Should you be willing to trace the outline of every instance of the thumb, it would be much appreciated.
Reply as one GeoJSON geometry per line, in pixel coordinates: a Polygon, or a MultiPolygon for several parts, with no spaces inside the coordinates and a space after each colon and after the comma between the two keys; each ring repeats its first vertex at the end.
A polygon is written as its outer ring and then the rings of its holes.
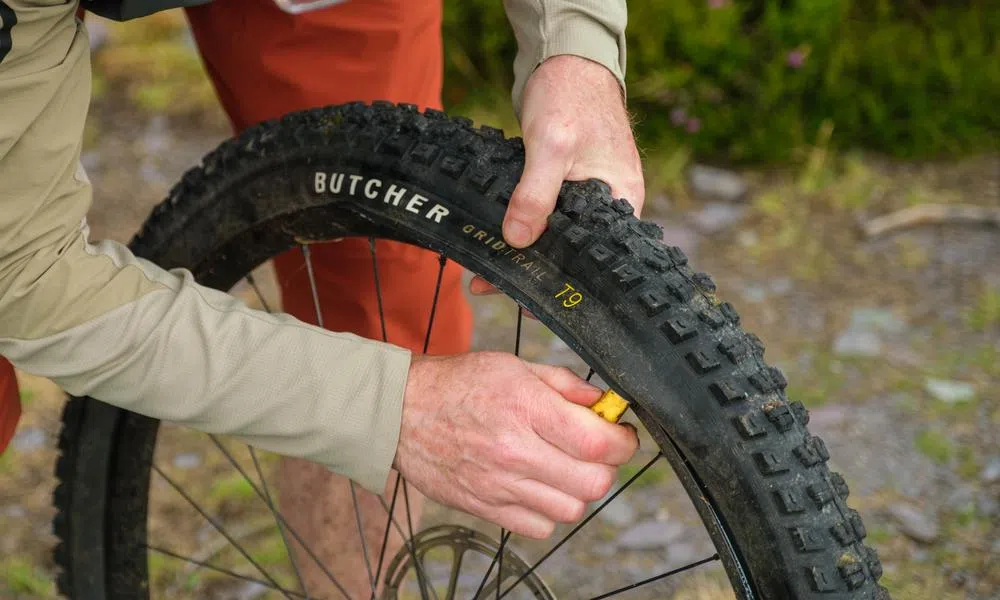
{"type": "Polygon", "coordinates": [[[503,224],[503,234],[506,241],[515,248],[524,248],[534,243],[544,231],[548,217],[554,209],[561,186],[570,168],[567,154],[558,150],[551,152],[537,146],[545,144],[539,142],[534,144],[526,144],[526,159],[524,172],[512,195],[503,224]]]}

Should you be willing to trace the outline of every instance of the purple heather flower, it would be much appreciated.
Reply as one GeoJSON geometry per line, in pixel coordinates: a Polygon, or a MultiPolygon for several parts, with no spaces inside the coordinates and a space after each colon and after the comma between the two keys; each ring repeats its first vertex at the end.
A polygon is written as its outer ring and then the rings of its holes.
{"type": "Polygon", "coordinates": [[[676,126],[680,126],[684,124],[688,120],[687,114],[685,109],[681,108],[676,108],[671,111],[670,115],[670,119],[672,123],[676,126]]]}
{"type": "Polygon", "coordinates": [[[687,132],[692,133],[696,133],[700,130],[701,126],[700,118],[692,117],[687,120],[686,127],[687,132]]]}
{"type": "Polygon", "coordinates": [[[800,68],[805,64],[807,53],[799,49],[789,51],[786,57],[786,62],[789,67],[796,69],[800,68]]]}
{"type": "Polygon", "coordinates": [[[719,9],[724,7],[730,3],[730,0],[708,0],[708,6],[712,9],[719,9]]]}

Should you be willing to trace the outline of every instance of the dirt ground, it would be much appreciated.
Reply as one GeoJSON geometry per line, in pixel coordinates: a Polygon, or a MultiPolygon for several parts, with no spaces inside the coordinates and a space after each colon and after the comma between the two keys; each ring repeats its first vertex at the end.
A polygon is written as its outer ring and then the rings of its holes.
{"type": "MultiPolygon", "coordinates": [[[[813,416],[809,427],[828,442],[834,467],[843,473],[885,567],[884,583],[896,598],[920,600],[1000,599],[1000,358],[1000,230],[983,224],[947,222],[902,229],[875,238],[864,235],[861,224],[908,207],[936,203],[1000,208],[1000,156],[981,156],[941,163],[901,163],[861,154],[835,154],[820,146],[809,150],[799,164],[778,170],[751,170],[734,174],[748,189],[740,198],[719,199],[692,183],[690,164],[677,154],[649,156],[647,168],[652,186],[644,216],[664,224],[666,240],[686,250],[697,268],[714,275],[720,295],[736,305],[746,327],[764,339],[771,362],[782,368],[790,382],[789,396],[807,403],[813,416]]],[[[229,134],[218,112],[198,119],[150,114],[113,88],[95,103],[83,160],[96,187],[90,218],[94,238],[126,241],[179,175],[229,134]]],[[[46,598],[54,596],[50,496],[62,395],[49,382],[23,374],[24,418],[12,449],[0,457],[0,598],[46,598]]],[[[554,587],[600,573],[605,578],[634,579],[703,555],[707,542],[672,476],[662,469],[643,479],[643,485],[576,550],[553,559],[554,587]],[[617,574],[604,573],[602,556],[621,558],[617,574]]],[[[244,523],[247,540],[256,536],[255,522],[248,517],[252,491],[222,473],[203,441],[196,447],[186,432],[173,432],[157,451],[173,470],[214,474],[204,492],[216,509],[244,523]]],[[[199,570],[157,562],[155,586],[161,597],[184,597],[196,589],[212,589],[212,597],[257,598],[264,591],[250,584],[200,588],[199,570]]],[[[507,300],[497,298],[477,302],[477,348],[510,349],[514,311],[507,300]]],[[[711,599],[727,597],[718,575],[709,572],[657,590],[662,597],[711,599]]],[[[524,354],[536,360],[574,364],[569,349],[538,325],[530,324],[524,354]]],[[[196,547],[219,559],[225,552],[190,510],[170,536],[194,540],[196,547]]],[[[455,521],[454,515],[438,510],[428,513],[428,523],[455,521]]],[[[589,591],[586,583],[556,590],[574,598],[589,591]]],[[[163,514],[183,510],[181,499],[161,501],[163,514]]],[[[256,542],[261,557],[271,556],[273,540],[256,542]]],[[[517,547],[527,556],[538,553],[530,544],[517,547]]]]}

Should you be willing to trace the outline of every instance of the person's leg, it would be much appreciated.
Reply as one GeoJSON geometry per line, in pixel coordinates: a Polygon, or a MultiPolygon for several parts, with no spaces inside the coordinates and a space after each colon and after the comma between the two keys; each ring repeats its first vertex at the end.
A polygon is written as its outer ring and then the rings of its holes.
{"type": "MultiPolygon", "coordinates": [[[[440,0],[348,0],[345,4],[295,17],[281,12],[268,0],[217,0],[211,4],[188,10],[194,34],[221,100],[237,131],[263,120],[303,108],[354,101],[386,100],[439,108],[442,71],[440,0]]],[[[279,482],[282,511],[296,530],[354,596],[367,596],[370,588],[347,481],[305,461],[284,460],[279,482]]],[[[324,326],[381,340],[382,327],[367,240],[352,239],[310,246],[324,326]]],[[[438,270],[437,255],[402,244],[380,241],[377,246],[379,276],[388,341],[422,352],[438,270]]],[[[450,263],[445,273],[429,352],[439,354],[467,351],[471,342],[471,312],[462,293],[460,268],[450,263]]],[[[317,322],[302,250],[294,250],[275,259],[285,311],[305,321],[317,322]]],[[[373,570],[380,549],[387,516],[377,497],[358,488],[358,492],[373,570]]],[[[327,597],[338,597],[321,570],[300,551],[298,561],[306,574],[310,593],[327,597]]],[[[385,563],[400,547],[400,537],[392,533],[385,563]]],[[[418,517],[421,500],[411,487],[410,502],[414,517],[418,517]]],[[[400,496],[395,517],[402,528],[407,527],[400,496]]]]}

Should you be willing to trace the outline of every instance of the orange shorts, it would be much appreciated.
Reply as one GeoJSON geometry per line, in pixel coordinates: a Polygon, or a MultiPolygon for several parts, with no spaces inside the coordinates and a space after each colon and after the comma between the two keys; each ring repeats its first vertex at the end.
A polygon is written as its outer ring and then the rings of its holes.
{"type": "MultiPolygon", "coordinates": [[[[306,108],[357,101],[386,100],[439,108],[443,68],[441,29],[442,0],[348,0],[342,4],[303,15],[289,15],[277,9],[272,0],[216,0],[186,11],[208,72],[236,133],[260,121],[306,108]]],[[[381,340],[382,330],[367,239],[349,239],[339,242],[312,245],[311,251],[324,327],[353,333],[381,340]]],[[[436,254],[399,243],[380,240],[377,244],[378,273],[389,342],[422,352],[439,268],[436,254]]],[[[445,271],[428,352],[436,354],[455,353],[470,349],[473,318],[461,286],[461,268],[450,262],[445,271]]],[[[305,321],[315,323],[315,310],[301,251],[297,249],[275,258],[285,311],[305,321]]],[[[0,357],[0,449],[12,434],[20,408],[13,369],[0,357]]]]}
{"type": "MultiPolygon", "coordinates": [[[[237,132],[261,121],[306,108],[357,101],[386,100],[439,108],[443,68],[441,29],[442,0],[349,0],[336,6],[296,16],[281,12],[271,0],[216,0],[209,4],[187,9],[194,36],[222,104],[237,132]]],[[[324,327],[381,340],[382,331],[368,239],[349,239],[310,247],[317,283],[324,327]]],[[[388,341],[418,352],[422,352],[439,265],[435,254],[396,242],[378,241],[376,252],[388,341]]],[[[438,354],[467,351],[471,345],[472,317],[461,287],[461,268],[449,262],[445,272],[428,352],[438,354]]],[[[286,313],[315,324],[315,309],[301,250],[296,249],[274,259],[286,313]]]]}

